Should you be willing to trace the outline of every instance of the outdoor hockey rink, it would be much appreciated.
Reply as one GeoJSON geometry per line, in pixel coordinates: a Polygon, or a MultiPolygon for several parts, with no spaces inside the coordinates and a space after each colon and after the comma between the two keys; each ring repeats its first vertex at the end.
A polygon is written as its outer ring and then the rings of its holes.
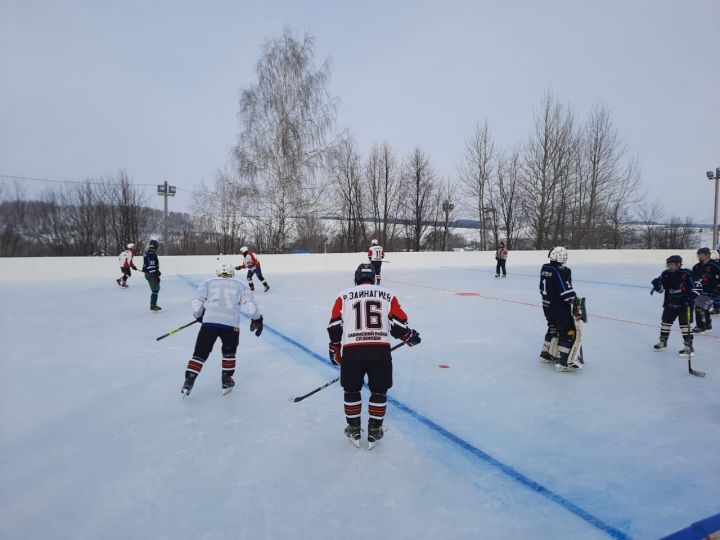
{"type": "MultiPolygon", "coordinates": [[[[259,339],[242,327],[234,392],[220,396],[220,343],[216,346],[188,399],[181,399],[180,390],[199,326],[194,325],[157,343],[155,337],[192,320],[190,302],[197,284],[209,275],[163,276],[159,300],[163,313],[149,314],[149,289],[141,274],[131,277],[127,291],[116,286],[115,278],[1,282],[0,537],[7,540],[56,539],[421,539],[532,539],[659,538],[720,511],[720,318],[714,317],[715,335],[696,337],[693,368],[707,372],[705,379],[689,375],[686,360],[676,355],[683,343],[675,324],[666,352],[651,351],[658,339],[662,295],[650,295],[650,282],[665,265],[575,265],[570,255],[577,295],[586,296],[589,321],[584,330],[585,370],[562,374],[537,361],[546,327],[537,290],[539,267],[515,267],[510,257],[507,279],[494,279],[494,267],[398,269],[383,265],[383,284],[396,294],[423,340],[416,348],[401,347],[394,354],[394,380],[385,423],[389,429],[374,451],[354,448],[345,437],[341,387],[337,383],[299,403],[288,402],[338,376],[327,360],[327,322],[336,293],[352,284],[354,267],[342,273],[274,273],[264,269],[271,291],[257,294],[263,308],[266,329],[259,339]]],[[[366,425],[368,389],[363,390],[363,421],[366,425]]]]}

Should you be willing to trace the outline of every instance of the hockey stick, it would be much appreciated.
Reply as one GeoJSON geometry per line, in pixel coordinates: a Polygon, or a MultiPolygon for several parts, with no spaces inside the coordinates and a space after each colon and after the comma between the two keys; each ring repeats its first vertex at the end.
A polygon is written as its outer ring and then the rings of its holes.
{"type": "MultiPolygon", "coordinates": [[[[290,397],[288,401],[296,403],[301,401],[320,391],[329,386],[339,381],[340,377],[339,376],[319,387],[304,395],[296,397],[290,397]]],[[[393,351],[401,347],[407,343],[403,342],[393,347],[389,350],[393,351]]]]}
{"type": "MultiPolygon", "coordinates": [[[[705,377],[706,373],[703,371],[693,369],[691,364],[692,354],[693,354],[691,344],[690,346],[686,346],[688,353],[688,370],[690,374],[699,377],[705,377]]],[[[691,308],[689,307],[687,308],[688,338],[691,336],[690,323],[691,308]]]]}
{"type": "Polygon", "coordinates": [[[197,318],[191,322],[172,330],[167,333],[160,336],[156,338],[156,341],[158,341],[176,333],[183,329],[188,327],[192,325],[193,324],[200,322],[197,318]]]}

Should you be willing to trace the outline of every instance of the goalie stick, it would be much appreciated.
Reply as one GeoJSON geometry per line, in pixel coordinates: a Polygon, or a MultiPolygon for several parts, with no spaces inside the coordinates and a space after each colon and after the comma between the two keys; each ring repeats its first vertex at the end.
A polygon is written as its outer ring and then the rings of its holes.
{"type": "MultiPolygon", "coordinates": [[[[290,397],[288,401],[296,403],[301,401],[320,391],[329,386],[339,381],[340,377],[338,376],[332,380],[304,395],[296,397],[290,397]]],[[[405,342],[399,344],[394,346],[389,351],[393,351],[405,345],[405,342]]]]}

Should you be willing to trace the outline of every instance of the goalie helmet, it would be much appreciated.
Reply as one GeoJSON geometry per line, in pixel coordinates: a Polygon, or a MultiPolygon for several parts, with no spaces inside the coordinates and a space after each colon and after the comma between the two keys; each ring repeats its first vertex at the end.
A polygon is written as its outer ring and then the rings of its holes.
{"type": "Polygon", "coordinates": [[[134,249],[136,249],[136,244],[132,243],[128,243],[126,247],[131,250],[134,249]]]}
{"type": "Polygon", "coordinates": [[[243,256],[247,254],[249,251],[248,247],[244,246],[240,248],[240,252],[243,256]]]}
{"type": "Polygon", "coordinates": [[[374,269],[371,264],[365,263],[361,263],[357,268],[355,272],[355,284],[358,285],[362,283],[366,283],[375,284],[376,277],[374,269]]]}
{"type": "Polygon", "coordinates": [[[148,246],[153,249],[158,249],[159,245],[157,241],[157,240],[152,239],[154,240],[150,240],[148,246]]]}
{"type": "Polygon", "coordinates": [[[378,240],[376,239],[372,239],[371,244],[371,245],[375,246],[378,245],[378,240]]]}
{"type": "Polygon", "coordinates": [[[710,259],[714,261],[716,261],[720,260],[720,253],[717,251],[719,250],[711,250],[710,255],[710,259]]]}
{"type": "Polygon", "coordinates": [[[548,254],[550,261],[554,261],[563,264],[567,262],[568,257],[568,253],[566,249],[562,246],[558,246],[551,249],[548,254]]]}
{"type": "Polygon", "coordinates": [[[216,270],[216,275],[219,277],[234,277],[234,269],[229,264],[225,263],[221,263],[216,270]]]}

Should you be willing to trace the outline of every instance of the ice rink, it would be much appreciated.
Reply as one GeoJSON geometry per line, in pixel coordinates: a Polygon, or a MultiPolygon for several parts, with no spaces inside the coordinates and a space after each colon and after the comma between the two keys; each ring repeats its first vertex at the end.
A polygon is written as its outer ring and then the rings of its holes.
{"type": "MultiPolygon", "coordinates": [[[[265,274],[272,291],[258,294],[267,324],[259,339],[242,328],[234,392],[224,397],[220,391],[220,348],[217,344],[189,398],[181,400],[180,390],[199,326],[193,326],[157,343],[155,337],[192,320],[190,301],[203,275],[164,276],[159,301],[164,313],[149,314],[149,289],[141,275],[132,277],[129,290],[118,289],[113,278],[1,282],[0,538],[9,540],[54,539],[462,539],[531,539],[658,538],[720,511],[720,319],[715,318],[715,336],[696,336],[693,366],[708,373],[704,379],[689,375],[686,360],[676,355],[683,342],[675,324],[667,352],[656,353],[662,297],[649,295],[651,281],[665,265],[572,264],[575,289],[586,298],[590,319],[585,329],[585,370],[562,374],[537,360],[546,328],[537,289],[539,268],[508,265],[509,278],[495,280],[492,267],[397,269],[385,264],[383,284],[396,294],[423,340],[416,348],[401,347],[394,354],[394,383],[385,423],[390,428],[375,450],[357,449],[345,439],[341,387],[337,383],[298,404],[287,398],[307,393],[339,374],[327,361],[327,324],[335,294],[352,283],[354,267],[345,272],[265,274]]],[[[368,391],[364,390],[363,425],[366,421],[368,391]]]]}

